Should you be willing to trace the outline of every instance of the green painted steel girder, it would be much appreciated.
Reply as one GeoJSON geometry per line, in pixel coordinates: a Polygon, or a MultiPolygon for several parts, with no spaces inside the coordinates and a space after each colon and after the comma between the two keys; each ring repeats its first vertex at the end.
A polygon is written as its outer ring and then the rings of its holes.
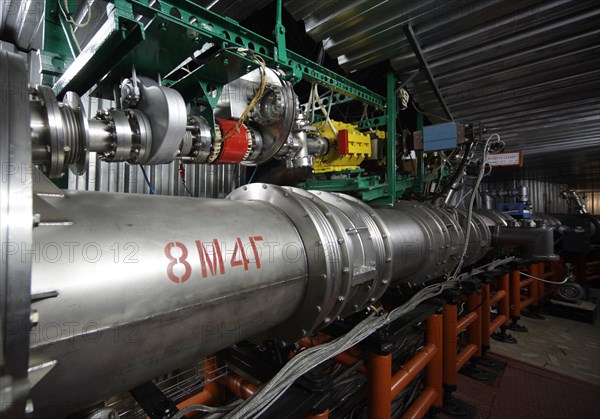
{"type": "MultiPolygon", "coordinates": [[[[280,66],[285,70],[286,65],[282,62],[282,58],[287,57],[287,69],[292,82],[296,82],[302,79],[319,84],[332,90],[379,108],[384,108],[386,102],[384,97],[355,82],[317,64],[300,55],[288,50],[283,57],[280,51],[276,57],[275,52],[278,44],[243,27],[233,20],[223,17],[187,0],[154,1],[150,0],[117,0],[131,3],[135,12],[148,16],[148,14],[159,14],[197,33],[197,36],[206,42],[212,42],[218,44],[225,43],[229,45],[253,50],[269,62],[280,66]],[[160,3],[160,11],[156,8],[160,3]]],[[[278,37],[279,49],[283,45],[281,37],[278,37]]]]}
{"type": "Polygon", "coordinates": [[[388,123],[387,114],[367,119],[361,120],[355,123],[358,127],[359,130],[364,131],[368,130],[382,127],[386,127],[388,123]]]}
{"type": "Polygon", "coordinates": [[[386,99],[365,87],[286,49],[285,55],[275,52],[285,46],[280,36],[277,43],[244,28],[232,19],[225,18],[187,0],[113,0],[115,7],[113,20],[120,24],[104,34],[104,39],[95,38],[96,42],[90,48],[86,47],[73,65],[75,69],[55,86],[55,91],[61,95],[68,88],[82,94],[90,88],[101,77],[96,77],[96,73],[103,71],[110,74],[106,79],[107,83],[122,77],[125,68],[128,72],[134,62],[140,73],[145,71],[165,75],[206,43],[212,43],[218,47],[234,47],[253,50],[270,64],[283,70],[290,81],[297,82],[302,79],[320,85],[351,98],[381,109],[385,109],[386,99]],[[168,40],[180,42],[157,60],[149,56],[152,52],[143,41],[147,38],[151,46],[168,40]],[[115,50],[115,54],[92,59],[91,55],[98,54],[105,51],[115,50]],[[141,15],[148,19],[147,24],[143,25],[132,18],[136,15],[141,15]],[[93,78],[72,73],[94,74],[93,78]],[[110,75],[111,70],[121,74],[110,75]],[[136,23],[140,26],[139,30],[133,27],[136,23]],[[72,83],[72,79],[78,79],[77,83],[72,83]],[[165,69],[172,64],[171,68],[165,69]]]}

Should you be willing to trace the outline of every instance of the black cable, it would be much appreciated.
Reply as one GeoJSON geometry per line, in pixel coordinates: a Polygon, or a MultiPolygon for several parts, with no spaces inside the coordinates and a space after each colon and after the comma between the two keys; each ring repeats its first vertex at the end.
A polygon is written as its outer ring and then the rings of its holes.
{"type": "Polygon", "coordinates": [[[477,306],[472,309],[471,309],[465,314],[469,314],[473,312],[479,308],[480,307],[481,307],[487,297],[487,291],[485,287],[482,287],[483,294],[482,297],[481,301],[477,306]]]}
{"type": "Polygon", "coordinates": [[[466,146],[463,157],[459,166],[453,174],[452,178],[444,187],[441,191],[437,193],[427,197],[421,194],[411,190],[411,195],[413,195],[414,199],[420,201],[427,201],[437,199],[447,194],[460,175],[463,171],[466,164],[468,160],[469,153],[473,144],[469,142],[470,143],[466,143],[466,146]]]}
{"type": "Polygon", "coordinates": [[[145,166],[140,165],[139,167],[140,167],[144,177],[147,185],[148,185],[149,191],[151,195],[155,195],[156,194],[154,189],[152,185],[144,167],[145,166]]]}
{"type": "Polygon", "coordinates": [[[186,181],[182,179],[181,182],[184,188],[190,196],[190,197],[194,197],[194,195],[187,186],[186,183],[186,181]]]}

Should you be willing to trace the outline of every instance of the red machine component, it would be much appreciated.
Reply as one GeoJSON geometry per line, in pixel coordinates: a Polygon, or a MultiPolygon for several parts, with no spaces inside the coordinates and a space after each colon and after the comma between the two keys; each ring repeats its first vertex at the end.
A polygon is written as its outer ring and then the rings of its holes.
{"type": "Polygon", "coordinates": [[[338,154],[342,155],[346,155],[349,154],[349,137],[348,130],[339,130],[338,133],[338,154]]]}
{"type": "Polygon", "coordinates": [[[248,135],[247,128],[243,125],[239,126],[239,131],[236,125],[237,121],[217,118],[216,120],[221,130],[222,134],[221,151],[214,163],[239,163],[244,160],[249,148],[248,135]]]}

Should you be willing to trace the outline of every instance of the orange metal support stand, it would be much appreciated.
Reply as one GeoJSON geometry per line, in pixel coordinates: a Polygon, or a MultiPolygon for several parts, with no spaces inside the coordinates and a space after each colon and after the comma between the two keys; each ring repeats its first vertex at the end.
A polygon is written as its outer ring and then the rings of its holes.
{"type": "Polygon", "coordinates": [[[426,374],[425,386],[422,392],[415,402],[410,407],[402,418],[422,418],[432,406],[441,407],[442,403],[442,356],[443,324],[442,315],[434,314],[426,322],[426,343],[413,358],[392,375],[392,354],[382,354],[370,353],[368,359],[368,378],[369,384],[368,407],[368,418],[373,419],[386,419],[391,417],[391,401],[425,368],[426,374]]]}
{"type": "MultiPolygon", "coordinates": [[[[212,405],[218,403],[222,395],[222,391],[215,379],[217,369],[216,359],[213,355],[205,358],[204,363],[205,375],[204,379],[208,381],[201,392],[185,400],[177,405],[177,409],[181,410],[191,405],[197,404],[208,405],[212,405]]],[[[191,418],[197,415],[197,412],[191,412],[186,415],[187,418],[191,418]]]]}
{"type": "Polygon", "coordinates": [[[326,410],[320,413],[316,414],[307,415],[306,418],[307,419],[328,419],[329,415],[329,411],[327,408],[326,410]]]}
{"type": "Polygon", "coordinates": [[[246,399],[250,397],[258,388],[257,386],[236,374],[230,373],[224,376],[219,378],[218,381],[224,385],[233,393],[242,399],[246,399]]]}
{"type": "Polygon", "coordinates": [[[456,304],[447,304],[444,306],[443,327],[443,338],[444,342],[443,359],[443,383],[448,389],[452,390],[456,389],[458,371],[474,356],[481,356],[482,336],[482,328],[481,324],[482,312],[482,296],[480,290],[470,294],[467,298],[467,306],[470,312],[458,319],[458,309],[456,304]],[[468,333],[468,343],[457,354],[458,336],[466,329],[468,333]]]}
{"type": "MultiPolygon", "coordinates": [[[[532,278],[527,277],[527,279],[520,281],[520,288],[528,287],[527,298],[520,300],[520,308],[521,310],[531,305],[538,305],[540,300],[539,296],[538,287],[538,281],[532,278]]],[[[534,277],[538,277],[537,262],[529,266],[528,270],[528,274],[534,277]]]]}
{"type": "Polygon", "coordinates": [[[476,319],[467,327],[469,344],[475,345],[477,349],[474,355],[480,357],[482,354],[481,350],[482,346],[481,314],[482,312],[482,294],[480,290],[468,294],[467,305],[470,314],[476,313],[476,319]]]}
{"type": "Polygon", "coordinates": [[[498,289],[492,296],[490,283],[484,284],[484,293],[481,311],[482,341],[482,349],[487,350],[490,346],[490,336],[495,333],[497,329],[503,326],[507,326],[509,322],[509,313],[510,309],[509,296],[509,274],[504,274],[494,278],[498,283],[498,289]],[[491,315],[490,311],[492,306],[496,306],[498,314],[494,320],[491,320],[491,315]]]}
{"type": "MultiPolygon", "coordinates": [[[[510,314],[512,321],[510,328],[515,330],[528,331],[525,327],[517,324],[521,316],[523,309],[529,306],[534,306],[538,305],[540,301],[540,297],[538,285],[538,281],[535,279],[527,277],[526,279],[521,280],[521,275],[519,270],[514,270],[511,272],[510,287],[510,296],[511,312],[510,314]],[[527,287],[527,296],[523,300],[521,297],[521,289],[527,287]]],[[[528,274],[535,277],[538,277],[538,264],[534,263],[529,266],[528,270],[528,274]]]]}
{"type": "Polygon", "coordinates": [[[510,315],[514,322],[520,319],[521,315],[521,296],[520,292],[521,288],[520,270],[512,270],[510,277],[510,297],[511,311],[510,315]]]}

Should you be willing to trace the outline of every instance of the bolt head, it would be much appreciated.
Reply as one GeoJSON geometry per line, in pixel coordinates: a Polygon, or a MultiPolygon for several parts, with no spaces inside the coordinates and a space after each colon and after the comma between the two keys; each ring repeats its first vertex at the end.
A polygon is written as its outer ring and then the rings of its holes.
{"type": "Polygon", "coordinates": [[[34,309],[34,310],[31,311],[30,316],[30,323],[32,327],[34,327],[38,325],[40,319],[40,315],[38,311],[34,309]]]}

